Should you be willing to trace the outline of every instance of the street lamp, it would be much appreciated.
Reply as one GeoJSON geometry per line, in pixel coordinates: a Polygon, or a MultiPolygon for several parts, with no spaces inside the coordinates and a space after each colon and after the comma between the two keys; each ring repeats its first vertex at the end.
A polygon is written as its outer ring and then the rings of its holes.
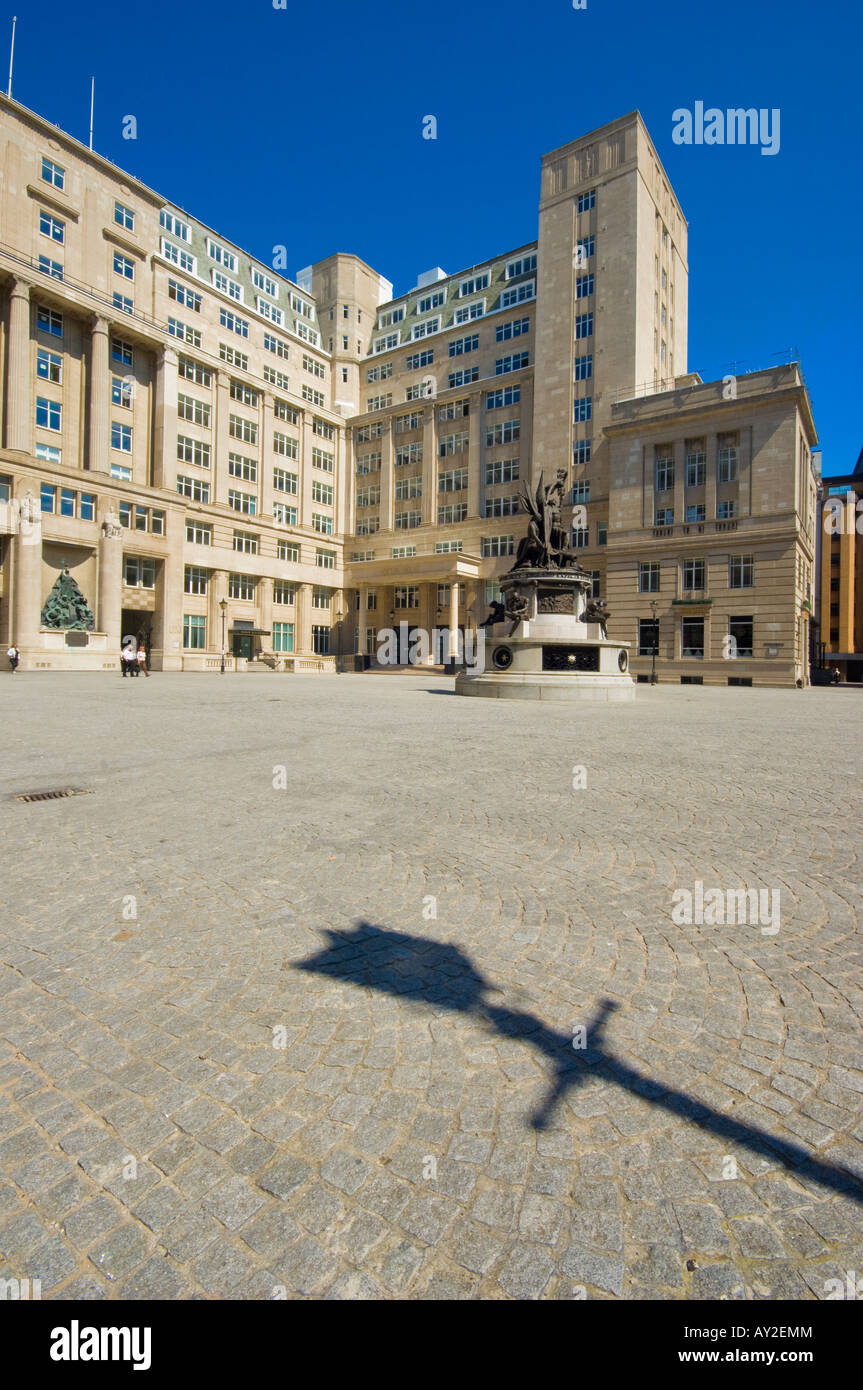
{"type": "Polygon", "coordinates": [[[224,675],[226,667],[226,622],[227,600],[223,597],[219,604],[221,612],[222,627],[221,632],[221,658],[220,673],[224,675]]]}
{"type": "Polygon", "coordinates": [[[344,614],[340,601],[336,610],[337,632],[337,645],[336,668],[336,674],[341,673],[342,641],[342,622],[344,614]]]}
{"type": "Polygon", "coordinates": [[[655,666],[658,642],[657,601],[652,599],[650,606],[652,614],[653,628],[653,637],[650,681],[651,685],[657,684],[657,678],[655,666]]]}

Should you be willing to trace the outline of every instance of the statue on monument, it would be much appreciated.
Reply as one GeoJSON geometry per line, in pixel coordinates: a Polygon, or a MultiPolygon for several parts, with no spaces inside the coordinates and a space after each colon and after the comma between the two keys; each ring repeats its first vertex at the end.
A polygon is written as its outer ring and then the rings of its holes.
{"type": "Polygon", "coordinates": [[[513,572],[523,568],[560,569],[579,567],[578,553],[568,545],[566,531],[562,523],[562,510],[567,476],[566,469],[558,469],[555,482],[545,487],[541,473],[535,496],[532,496],[526,484],[522,484],[521,498],[523,507],[530,517],[527,534],[520,540],[513,572]]]}
{"type": "Polygon", "coordinates": [[[42,627],[54,629],[93,630],[95,626],[94,617],[76,581],[70,574],[68,568],[64,568],[52,587],[41,613],[42,627]]]}

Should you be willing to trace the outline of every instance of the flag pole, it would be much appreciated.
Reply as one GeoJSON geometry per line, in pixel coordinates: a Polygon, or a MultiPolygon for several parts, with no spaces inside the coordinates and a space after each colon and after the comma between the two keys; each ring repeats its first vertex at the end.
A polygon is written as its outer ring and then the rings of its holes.
{"type": "Polygon", "coordinates": [[[95,77],[91,77],[91,93],[90,116],[89,143],[89,147],[92,152],[93,146],[93,126],[95,77]]]}
{"type": "Polygon", "coordinates": [[[12,81],[14,53],[15,31],[17,21],[17,17],[13,17],[12,26],[12,35],[10,53],[9,78],[7,92],[7,96],[10,100],[12,96],[12,81]]]}

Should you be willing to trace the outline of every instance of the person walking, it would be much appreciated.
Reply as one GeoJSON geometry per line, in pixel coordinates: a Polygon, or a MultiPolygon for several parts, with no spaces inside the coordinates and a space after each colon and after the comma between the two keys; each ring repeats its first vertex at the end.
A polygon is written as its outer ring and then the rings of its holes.
{"type": "Polygon", "coordinates": [[[9,660],[12,674],[14,674],[20,661],[20,653],[18,648],[13,644],[7,649],[7,656],[9,660]]]}
{"type": "Polygon", "coordinates": [[[146,650],[142,642],[138,647],[136,661],[139,675],[142,671],[147,678],[150,674],[147,667],[147,659],[146,650]]]}
{"type": "Polygon", "coordinates": [[[137,655],[136,648],[131,644],[125,644],[122,649],[121,658],[122,673],[123,677],[130,676],[137,674],[137,655]]]}

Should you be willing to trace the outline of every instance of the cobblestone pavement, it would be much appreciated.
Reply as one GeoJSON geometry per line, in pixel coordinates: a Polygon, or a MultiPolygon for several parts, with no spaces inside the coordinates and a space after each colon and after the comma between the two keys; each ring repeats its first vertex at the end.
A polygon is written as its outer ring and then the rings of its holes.
{"type": "Polygon", "coordinates": [[[826,1298],[830,1280],[863,1273],[863,1092],[859,691],[640,688],[634,705],[605,708],[456,699],[441,676],[168,676],[133,682],[106,676],[21,673],[0,679],[5,714],[0,805],[4,846],[0,943],[0,1278],[37,1278],[47,1298],[826,1298]],[[781,890],[781,926],[675,924],[672,893],[709,887],[781,890]],[[92,793],[46,803],[15,803],[11,794],[71,785],[92,793]]]}

